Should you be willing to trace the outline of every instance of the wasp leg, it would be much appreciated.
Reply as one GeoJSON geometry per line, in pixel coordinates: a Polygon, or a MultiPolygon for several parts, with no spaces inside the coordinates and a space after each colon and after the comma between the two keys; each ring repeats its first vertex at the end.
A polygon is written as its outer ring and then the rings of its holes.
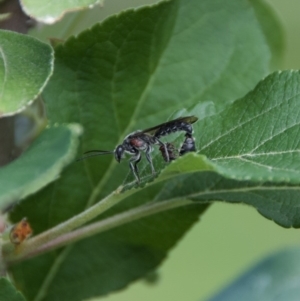
{"type": "Polygon", "coordinates": [[[145,152],[146,157],[148,162],[149,162],[150,166],[151,166],[152,174],[155,174],[155,170],[153,165],[152,158],[150,154],[151,150],[151,147],[148,147],[145,152]]]}
{"type": "Polygon", "coordinates": [[[157,138],[156,139],[157,143],[162,147],[164,148],[165,160],[166,162],[170,162],[169,153],[167,147],[168,146],[157,138]]]}
{"type": "Polygon", "coordinates": [[[141,156],[140,152],[136,151],[138,152],[129,160],[129,165],[131,170],[134,175],[137,182],[138,183],[140,183],[140,180],[139,173],[137,165],[140,161],[141,160],[141,156]]]}
{"type": "Polygon", "coordinates": [[[166,154],[163,146],[159,146],[161,147],[159,149],[161,153],[164,160],[166,161],[167,159],[166,155],[169,154],[167,155],[169,155],[169,159],[170,161],[175,160],[178,156],[178,151],[172,143],[167,142],[166,144],[167,150],[168,151],[167,154],[166,154]]]}

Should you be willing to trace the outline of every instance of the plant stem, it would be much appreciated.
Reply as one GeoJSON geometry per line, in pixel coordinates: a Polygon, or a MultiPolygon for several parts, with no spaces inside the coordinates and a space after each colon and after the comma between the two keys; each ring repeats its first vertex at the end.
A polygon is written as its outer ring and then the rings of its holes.
{"type": "Polygon", "coordinates": [[[196,204],[192,201],[179,199],[164,201],[147,204],[113,216],[103,220],[83,227],[74,231],[62,235],[37,247],[33,248],[30,244],[25,245],[20,253],[16,254],[7,254],[5,260],[8,262],[14,262],[29,258],[48,252],[52,250],[69,244],[91,236],[111,229],[136,220],[164,211],[191,204],[196,204]]]}
{"type": "MultiPolygon", "coordinates": [[[[77,228],[85,224],[106,211],[136,191],[132,189],[123,193],[118,192],[122,189],[118,189],[112,193],[99,202],[77,215],[62,223],[28,240],[23,242],[19,247],[18,254],[21,255],[26,250],[27,252],[31,252],[36,249],[54,239],[68,233],[77,228]]],[[[13,257],[17,254],[11,254],[11,243],[7,243],[3,245],[3,252],[5,258],[11,256],[13,257]]]]}

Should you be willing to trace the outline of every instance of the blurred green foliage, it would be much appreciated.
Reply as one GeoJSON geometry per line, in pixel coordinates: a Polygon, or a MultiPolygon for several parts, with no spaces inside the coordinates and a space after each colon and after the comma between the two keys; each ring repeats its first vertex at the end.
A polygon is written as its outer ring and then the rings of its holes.
{"type": "MultiPolygon", "coordinates": [[[[216,204],[203,217],[201,222],[184,238],[179,247],[173,250],[169,259],[159,271],[160,275],[158,283],[154,286],[149,287],[142,281],[130,287],[127,291],[107,297],[105,300],[112,301],[129,300],[133,301],[168,300],[203,300],[231,281],[244,269],[252,265],[264,255],[290,244],[299,243],[298,231],[292,229],[288,230],[281,228],[257,214],[254,209],[244,206],[233,206],[222,204],[216,204]]],[[[45,40],[49,37],[66,38],[71,34],[78,33],[84,28],[102,20],[109,15],[127,7],[153,2],[154,1],[131,1],[107,0],[104,8],[98,8],[93,11],[89,18],[86,18],[87,11],[67,15],[61,22],[54,25],[35,29],[33,34],[45,40]]],[[[300,68],[300,44],[298,36],[300,24],[298,20],[298,14],[300,7],[299,1],[284,2],[280,0],[270,0],[269,2],[277,11],[285,26],[287,46],[285,57],[282,65],[284,69],[288,68],[295,69],[300,68]]]]}

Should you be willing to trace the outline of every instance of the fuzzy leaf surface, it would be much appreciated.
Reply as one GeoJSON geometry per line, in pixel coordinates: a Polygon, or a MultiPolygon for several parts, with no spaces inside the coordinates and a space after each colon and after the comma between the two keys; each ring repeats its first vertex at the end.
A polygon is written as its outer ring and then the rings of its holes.
{"type": "Polygon", "coordinates": [[[53,67],[53,52],[50,46],[41,42],[34,38],[24,35],[2,30],[0,32],[0,115],[4,115],[11,114],[33,101],[42,91],[51,76],[53,67]]]}
{"type": "MultiPolygon", "coordinates": [[[[179,116],[194,114],[201,119],[221,110],[227,104],[244,95],[268,70],[270,53],[253,10],[247,1],[231,0],[225,2],[220,0],[190,1],[176,0],[161,3],[152,7],[128,11],[113,17],[61,45],[56,48],[56,62],[54,75],[44,94],[51,123],[81,123],[85,130],[82,140],[80,153],[92,149],[112,150],[130,132],[140,128],[147,128],[179,116]]],[[[168,252],[197,220],[207,206],[196,202],[191,205],[166,211],[100,234],[59,251],[53,252],[13,267],[14,277],[28,299],[50,301],[65,299],[80,300],[94,296],[99,296],[124,287],[133,281],[144,276],[156,268],[166,257],[168,252]],[[23,276],[36,271],[36,278],[23,276]]],[[[38,193],[16,208],[12,216],[16,220],[26,215],[37,233],[49,228],[71,217],[109,194],[122,184],[129,187],[133,180],[126,161],[118,165],[112,156],[94,158],[70,165],[59,180],[38,193]]],[[[147,203],[162,200],[157,198],[166,184],[162,181],[157,181],[144,188],[134,188],[133,193],[122,202],[102,215],[102,219],[147,203]]],[[[153,180],[148,165],[140,162],[142,183],[153,180]]],[[[167,165],[156,151],[153,155],[155,168],[158,172],[167,165]]],[[[199,133],[195,133],[198,140],[199,133]]]]}

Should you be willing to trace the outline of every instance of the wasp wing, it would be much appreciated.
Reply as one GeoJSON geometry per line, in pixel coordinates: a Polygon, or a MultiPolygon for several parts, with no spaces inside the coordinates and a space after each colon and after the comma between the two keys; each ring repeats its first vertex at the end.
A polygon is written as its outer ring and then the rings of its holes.
{"type": "Polygon", "coordinates": [[[198,119],[196,116],[187,116],[185,117],[180,117],[164,123],[158,125],[141,131],[143,133],[149,134],[151,135],[155,135],[156,132],[163,127],[168,127],[168,126],[172,127],[173,124],[177,122],[183,122],[191,124],[195,123],[198,119]]]}

